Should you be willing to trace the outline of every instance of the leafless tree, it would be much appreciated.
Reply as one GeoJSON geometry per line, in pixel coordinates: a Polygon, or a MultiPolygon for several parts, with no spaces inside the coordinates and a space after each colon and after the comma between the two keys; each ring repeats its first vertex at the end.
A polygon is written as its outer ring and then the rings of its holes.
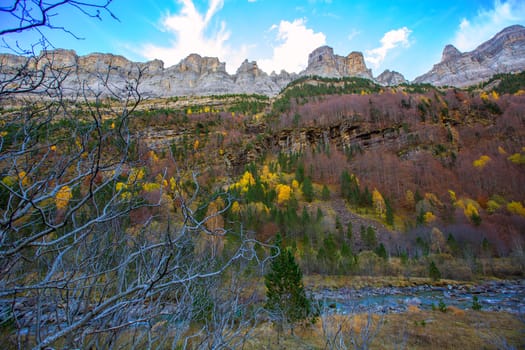
{"type": "MultiPolygon", "coordinates": [[[[321,312],[322,328],[325,341],[325,349],[336,350],[345,350],[349,349],[362,350],[370,349],[373,342],[381,330],[385,322],[385,314],[375,314],[372,308],[364,312],[358,312],[357,307],[353,307],[348,314],[344,315],[337,313],[327,308],[321,312]]],[[[343,295],[342,303],[349,304],[353,301],[348,296],[343,295]]]]}
{"type": "Polygon", "coordinates": [[[3,22],[2,27],[0,27],[0,35],[3,46],[8,48],[15,53],[24,55],[35,54],[35,50],[46,48],[53,45],[47,40],[46,32],[50,30],[60,30],[76,38],[76,34],[65,27],[57,23],[58,14],[65,9],[73,9],[82,15],[101,20],[105,14],[117,20],[118,20],[109,7],[113,0],[12,0],[8,5],[5,1],[0,7],[0,14],[2,14],[3,22]],[[19,43],[15,34],[18,34],[30,31],[35,39],[33,43],[29,44],[19,43]]]}
{"type": "MultiPolygon", "coordinates": [[[[142,99],[139,88],[144,67],[136,64],[127,72],[116,72],[109,63],[86,80],[75,75],[75,68],[57,59],[56,52],[47,50],[47,41],[41,28],[61,29],[52,24],[54,13],[60,6],[72,6],[88,16],[99,17],[102,10],[113,16],[108,7],[111,1],[27,1],[0,7],[0,11],[13,17],[18,25],[0,30],[0,36],[34,30],[41,36],[37,41],[43,49],[41,53],[25,56],[3,56],[0,68],[0,105],[2,109],[0,143],[0,323],[13,334],[3,345],[16,348],[76,347],[81,348],[141,348],[190,346],[196,348],[224,348],[243,341],[248,333],[251,318],[240,311],[249,304],[238,288],[230,299],[217,292],[229,280],[221,277],[226,270],[241,260],[256,260],[255,242],[243,232],[221,232],[221,236],[236,234],[237,238],[220,257],[195,249],[203,235],[218,235],[208,229],[207,222],[228,210],[230,199],[225,197],[225,207],[197,220],[198,200],[201,192],[195,172],[191,178],[190,192],[184,184],[188,179],[178,175],[170,199],[161,185],[158,200],[149,201],[141,196],[144,179],[144,165],[137,153],[139,141],[129,129],[129,121],[142,99]],[[138,210],[146,210],[147,215],[140,225],[130,223],[129,216],[138,210]],[[204,311],[211,313],[197,332],[190,326],[204,311]],[[204,308],[198,298],[203,295],[210,299],[212,309],[204,308]],[[174,212],[166,202],[176,198],[180,211],[174,212]]],[[[27,54],[35,51],[34,44],[27,50],[20,50],[27,54]]],[[[14,52],[22,48],[17,43],[14,52]]]]}

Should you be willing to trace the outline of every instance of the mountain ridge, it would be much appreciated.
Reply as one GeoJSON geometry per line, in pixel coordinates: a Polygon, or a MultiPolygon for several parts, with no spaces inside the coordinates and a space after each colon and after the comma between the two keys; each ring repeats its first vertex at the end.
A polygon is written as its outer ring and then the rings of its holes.
{"type": "MultiPolygon", "coordinates": [[[[133,62],[123,56],[103,53],[93,53],[79,57],[74,50],[60,49],[42,52],[38,57],[29,58],[8,54],[0,54],[0,73],[6,82],[21,69],[41,69],[51,67],[65,72],[62,86],[66,95],[73,96],[86,91],[86,85],[91,95],[112,95],[125,96],[128,92],[126,88],[130,80],[139,81],[138,90],[144,97],[201,96],[228,94],[257,94],[269,96],[276,96],[292,81],[305,76],[318,76],[332,78],[357,77],[369,79],[384,86],[400,85],[408,82],[401,73],[387,70],[375,77],[367,66],[361,52],[353,51],[346,56],[335,55],[332,47],[322,46],[309,53],[307,68],[298,73],[289,73],[283,70],[279,73],[268,74],[260,69],[256,61],[244,60],[233,75],[226,72],[226,64],[215,57],[205,57],[192,53],[175,65],[166,68],[163,61],[133,62]],[[105,77],[106,82],[102,85],[100,77],[105,77]],[[108,85],[112,86],[113,90],[109,92],[108,85]]],[[[470,52],[462,53],[452,45],[445,46],[441,61],[433,66],[430,71],[416,78],[412,83],[428,83],[438,86],[449,86],[464,87],[482,82],[499,73],[510,73],[525,70],[525,26],[515,25],[506,28],[470,52]]]]}
{"type": "Polygon", "coordinates": [[[438,86],[449,86],[464,87],[480,83],[499,73],[514,73],[525,70],[525,27],[518,25],[514,25],[505,28],[488,40],[469,52],[462,53],[455,47],[449,44],[444,48],[441,61],[433,66],[430,71],[414,79],[413,83],[427,83],[438,86]]]}

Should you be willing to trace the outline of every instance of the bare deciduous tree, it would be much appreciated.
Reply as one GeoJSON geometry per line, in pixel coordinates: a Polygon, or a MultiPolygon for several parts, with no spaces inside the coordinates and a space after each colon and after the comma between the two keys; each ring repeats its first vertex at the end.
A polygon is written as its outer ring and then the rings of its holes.
{"type": "MultiPolygon", "coordinates": [[[[142,99],[139,88],[145,66],[137,65],[117,78],[111,64],[101,68],[88,81],[75,76],[74,68],[57,58],[57,51],[46,51],[47,42],[41,28],[56,28],[52,23],[54,12],[59,6],[72,6],[88,16],[100,17],[100,10],[113,15],[108,7],[111,1],[14,1],[12,5],[0,7],[0,11],[13,17],[17,25],[0,30],[0,36],[31,30],[38,32],[42,53],[25,56],[3,56],[0,68],[0,105],[2,109],[2,131],[0,135],[0,323],[13,334],[5,345],[21,348],[45,348],[50,346],[90,348],[183,346],[190,343],[199,348],[219,348],[244,341],[252,324],[250,314],[239,311],[248,306],[238,287],[229,299],[219,292],[223,282],[219,278],[227,269],[241,260],[256,260],[255,242],[243,233],[220,232],[237,237],[220,256],[208,251],[195,253],[202,235],[217,235],[206,225],[228,209],[231,200],[225,195],[225,206],[198,220],[195,214],[201,190],[194,174],[190,193],[182,183],[188,180],[181,176],[174,182],[174,195],[181,210],[175,213],[162,204],[167,201],[162,184],[158,200],[152,202],[141,197],[145,169],[137,153],[138,141],[129,128],[129,121],[142,99]],[[128,216],[139,208],[146,209],[147,217],[140,226],[130,223],[128,216]],[[203,311],[212,313],[197,332],[190,325],[203,311]],[[211,309],[198,300],[203,291],[210,300],[211,309]]],[[[34,53],[35,44],[25,51],[17,43],[13,50],[34,53]]]]}

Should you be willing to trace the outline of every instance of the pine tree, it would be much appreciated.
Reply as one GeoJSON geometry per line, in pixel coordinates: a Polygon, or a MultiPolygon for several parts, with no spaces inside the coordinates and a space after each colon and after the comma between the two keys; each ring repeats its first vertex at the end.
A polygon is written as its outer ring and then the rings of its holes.
{"type": "Polygon", "coordinates": [[[302,186],[302,191],[304,198],[307,202],[312,202],[314,195],[314,191],[311,179],[310,177],[305,177],[302,186]]]}
{"type": "Polygon", "coordinates": [[[322,194],[321,196],[324,201],[326,201],[330,200],[330,192],[329,188],[325,185],[324,184],[322,190],[322,194]]]}
{"type": "Polygon", "coordinates": [[[271,263],[270,270],[265,276],[266,294],[267,299],[265,307],[269,312],[274,321],[278,324],[279,329],[283,328],[284,323],[291,324],[291,332],[293,335],[293,326],[295,323],[306,319],[312,315],[312,309],[310,301],[306,296],[302,280],[302,272],[296,263],[292,252],[288,249],[283,248],[282,243],[281,236],[277,234],[276,241],[276,247],[272,249],[272,255],[276,256],[271,263]]]}
{"type": "Polygon", "coordinates": [[[441,273],[435,264],[432,260],[429,266],[429,276],[432,280],[437,281],[441,279],[441,273]]]}

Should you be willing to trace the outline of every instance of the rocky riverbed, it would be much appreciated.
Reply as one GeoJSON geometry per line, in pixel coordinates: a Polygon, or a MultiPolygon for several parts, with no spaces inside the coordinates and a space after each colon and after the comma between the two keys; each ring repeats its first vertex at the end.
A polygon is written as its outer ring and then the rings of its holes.
{"type": "Polygon", "coordinates": [[[483,311],[497,311],[525,315],[525,280],[508,280],[506,281],[487,281],[474,286],[460,285],[435,286],[429,285],[424,285],[409,287],[387,287],[354,289],[350,288],[330,289],[322,289],[312,293],[313,298],[321,303],[325,311],[343,314],[369,312],[382,314],[405,312],[410,305],[423,309],[432,309],[440,305],[453,306],[463,309],[472,309],[475,296],[483,311]]]}

